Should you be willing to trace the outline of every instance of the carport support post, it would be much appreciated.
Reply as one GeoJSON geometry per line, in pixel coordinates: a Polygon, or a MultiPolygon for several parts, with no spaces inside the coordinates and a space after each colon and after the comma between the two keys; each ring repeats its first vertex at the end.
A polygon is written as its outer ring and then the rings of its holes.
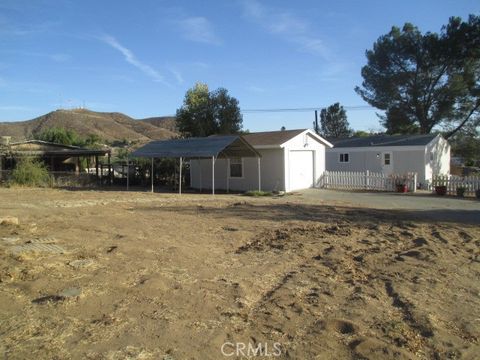
{"type": "Polygon", "coordinates": [[[150,173],[151,181],[151,191],[153,194],[154,190],[154,173],[153,175],[154,169],[154,165],[153,156],[151,159],[151,175],[150,173]]]}
{"type": "Polygon", "coordinates": [[[215,172],[215,156],[212,156],[212,195],[216,194],[215,193],[215,178],[214,180],[215,172]]]}
{"type": "Polygon", "coordinates": [[[260,157],[257,157],[257,161],[258,175],[258,190],[261,191],[261,161],[260,157]]]}
{"type": "Polygon", "coordinates": [[[181,194],[182,190],[182,164],[183,160],[181,156],[180,158],[179,167],[179,194],[181,194]]]}
{"type": "Polygon", "coordinates": [[[226,177],[226,190],[228,194],[229,192],[229,172],[230,164],[230,160],[229,158],[224,160],[227,162],[227,166],[226,168],[227,172],[226,177]]]}
{"type": "Polygon", "coordinates": [[[129,159],[127,154],[127,191],[129,191],[129,159]]]}

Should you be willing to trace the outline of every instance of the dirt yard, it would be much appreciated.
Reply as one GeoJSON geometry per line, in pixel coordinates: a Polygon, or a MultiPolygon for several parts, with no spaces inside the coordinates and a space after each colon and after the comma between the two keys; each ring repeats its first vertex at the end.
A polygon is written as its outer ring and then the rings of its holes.
{"type": "Polygon", "coordinates": [[[0,189],[0,217],[11,216],[18,218],[19,224],[0,224],[0,357],[7,359],[217,359],[241,358],[337,359],[475,359],[480,353],[480,225],[443,221],[439,223],[405,211],[360,209],[317,199],[310,200],[294,195],[277,198],[249,198],[240,196],[176,195],[116,192],[15,189],[0,189]]]}

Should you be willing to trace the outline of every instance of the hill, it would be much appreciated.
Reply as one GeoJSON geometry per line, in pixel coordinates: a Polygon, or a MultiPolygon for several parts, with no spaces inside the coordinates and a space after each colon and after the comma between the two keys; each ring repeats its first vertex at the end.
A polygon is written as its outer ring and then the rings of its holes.
{"type": "Polygon", "coordinates": [[[164,128],[171,131],[176,133],[177,132],[176,123],[176,118],[172,116],[166,116],[162,117],[153,117],[142,119],[140,119],[140,121],[148,123],[157,127],[164,128]]]}
{"type": "Polygon", "coordinates": [[[133,141],[142,143],[152,140],[157,140],[168,139],[177,136],[177,134],[172,126],[172,119],[165,120],[165,126],[162,126],[162,117],[139,120],[134,119],[124,114],[115,112],[108,113],[102,112],[96,112],[85,109],[76,109],[72,110],[57,110],[28,121],[12,122],[6,122],[0,123],[0,136],[11,136],[13,141],[19,141],[31,138],[49,128],[55,127],[59,127],[75,131],[81,136],[96,135],[108,142],[123,140],[133,141]],[[155,119],[155,124],[150,123],[149,119],[155,119]]]}

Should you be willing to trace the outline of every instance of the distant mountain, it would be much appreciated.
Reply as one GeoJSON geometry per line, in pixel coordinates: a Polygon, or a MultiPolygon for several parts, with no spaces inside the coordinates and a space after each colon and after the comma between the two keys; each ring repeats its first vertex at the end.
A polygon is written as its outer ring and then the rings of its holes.
{"type": "Polygon", "coordinates": [[[11,136],[13,141],[18,141],[32,138],[46,129],[53,127],[59,127],[75,131],[81,136],[86,136],[92,134],[97,135],[107,142],[126,140],[143,143],[152,140],[159,140],[172,138],[177,136],[174,124],[175,118],[161,117],[138,120],[132,118],[124,114],[115,112],[111,113],[96,112],[85,109],[76,109],[72,110],[57,110],[28,121],[12,122],[4,122],[0,123],[0,136],[11,136]]]}

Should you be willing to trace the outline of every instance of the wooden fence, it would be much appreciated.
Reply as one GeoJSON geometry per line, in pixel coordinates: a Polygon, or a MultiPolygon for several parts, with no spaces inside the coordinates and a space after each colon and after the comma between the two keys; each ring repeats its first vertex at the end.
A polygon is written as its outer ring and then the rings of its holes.
{"type": "Polygon", "coordinates": [[[394,174],[388,175],[381,173],[368,172],[368,170],[364,172],[325,171],[317,185],[319,187],[330,189],[355,190],[389,191],[397,191],[397,185],[404,184],[406,185],[409,192],[415,192],[417,187],[417,173],[408,173],[403,175],[399,174],[394,174]]]}
{"type": "Polygon", "coordinates": [[[432,189],[434,192],[436,186],[447,186],[447,194],[456,195],[457,189],[461,187],[465,188],[465,195],[470,195],[475,196],[476,190],[480,189],[480,176],[468,176],[464,177],[452,175],[437,175],[433,176],[432,183],[432,189]]]}

